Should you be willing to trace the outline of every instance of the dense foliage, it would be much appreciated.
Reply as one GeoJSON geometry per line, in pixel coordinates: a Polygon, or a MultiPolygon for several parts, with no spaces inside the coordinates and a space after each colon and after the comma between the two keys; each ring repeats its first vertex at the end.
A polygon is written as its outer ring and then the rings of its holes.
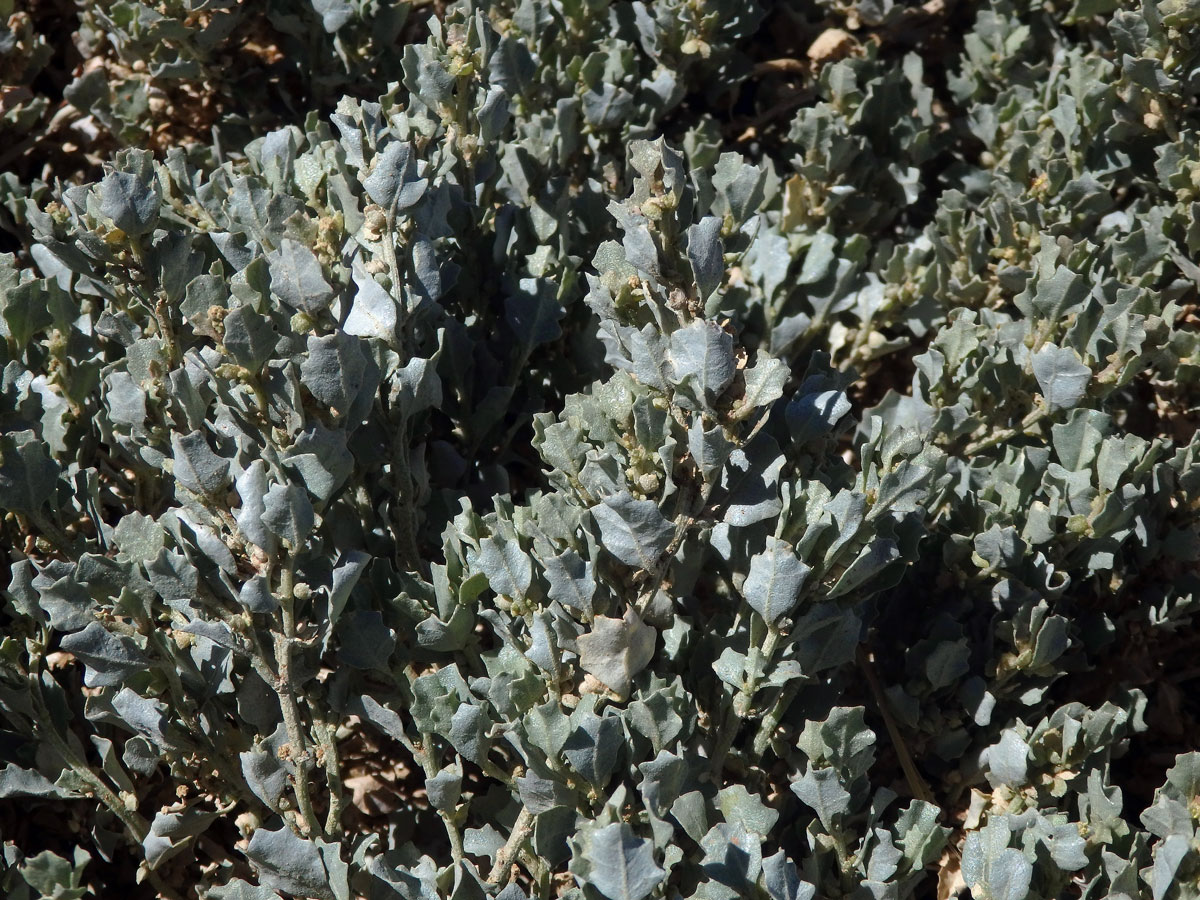
{"type": "Polygon", "coordinates": [[[1200,896],[1200,712],[1192,696],[1200,584],[1200,264],[1200,2],[894,3],[889,0],[472,0],[416,6],[380,0],[38,1],[22,12],[1,0],[3,55],[0,298],[0,541],[11,552],[0,616],[0,887],[9,898],[474,898],[857,900],[1191,897],[1200,896]]]}

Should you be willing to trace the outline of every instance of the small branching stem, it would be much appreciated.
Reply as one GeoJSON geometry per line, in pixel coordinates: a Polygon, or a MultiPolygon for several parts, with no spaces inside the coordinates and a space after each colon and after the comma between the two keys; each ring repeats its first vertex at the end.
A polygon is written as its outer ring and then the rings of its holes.
{"type": "Polygon", "coordinates": [[[534,818],[528,808],[523,806],[514,825],[508,840],[498,853],[493,867],[487,879],[487,884],[498,887],[503,887],[509,881],[512,862],[517,856],[521,848],[532,833],[534,818]]]}
{"type": "MultiPolygon", "coordinates": [[[[715,478],[705,484],[697,495],[694,489],[681,491],[677,501],[675,533],[669,545],[650,569],[646,570],[649,577],[647,587],[642,590],[636,603],[636,610],[640,616],[644,616],[662,584],[669,569],[670,561],[678,551],[690,530],[706,507],[717,482],[715,478]],[[695,500],[691,505],[691,510],[685,512],[687,498],[695,496],[695,500]]],[[[765,412],[750,430],[740,445],[744,447],[752,442],[767,421],[767,415],[765,412]]]]}
{"type": "Polygon", "coordinates": [[[1018,427],[1002,429],[985,438],[968,445],[963,452],[964,457],[972,457],[983,451],[1004,443],[1022,434],[1049,414],[1049,409],[1044,405],[1039,405],[1022,420],[1018,427]]]}
{"type": "Polygon", "coordinates": [[[899,727],[891,713],[889,705],[871,660],[865,649],[860,645],[857,651],[857,662],[863,673],[884,723],[913,796],[920,800],[932,803],[934,798],[927,784],[917,769],[899,727]]]}
{"type": "Polygon", "coordinates": [[[73,542],[67,534],[62,530],[49,518],[38,511],[28,513],[29,519],[66,559],[74,560],[77,556],[73,542]]]}
{"type": "Polygon", "coordinates": [[[324,830],[331,836],[340,836],[342,832],[341,818],[344,810],[344,789],[340,769],[340,758],[338,753],[335,724],[324,720],[317,720],[315,729],[322,752],[322,764],[325,771],[329,790],[329,806],[324,830]]]}
{"type": "Polygon", "coordinates": [[[761,618],[754,615],[750,651],[747,663],[748,675],[741,688],[728,704],[717,735],[718,742],[714,750],[709,772],[714,781],[718,780],[734,738],[740,729],[741,722],[749,715],[763,670],[771,665],[782,633],[774,625],[766,624],[767,635],[760,641],[755,633],[762,624],[761,618]]]}
{"type": "MultiPolygon", "coordinates": [[[[149,823],[134,809],[129,809],[121,799],[74,750],[58,730],[42,695],[40,682],[36,676],[30,677],[31,694],[39,716],[39,722],[45,724],[45,733],[50,744],[72,771],[103,804],[120,820],[135,843],[141,845],[149,832],[149,823]]],[[[171,900],[183,900],[179,894],[163,882],[157,872],[147,868],[148,880],[161,896],[171,900]]]]}
{"type": "Polygon", "coordinates": [[[298,809],[304,820],[302,831],[324,837],[324,831],[314,812],[308,776],[312,764],[291,672],[291,654],[296,635],[294,584],[294,559],[290,555],[282,570],[279,592],[283,629],[282,633],[276,632],[274,646],[279,673],[277,685],[285,724],[293,752],[293,760],[296,772],[293,787],[298,809]]]}
{"type": "MultiPolygon", "coordinates": [[[[438,764],[435,760],[431,751],[433,744],[433,735],[428,733],[421,733],[420,743],[413,743],[409,748],[429,779],[437,775],[439,771],[438,764]]],[[[443,821],[450,845],[453,862],[456,868],[464,856],[464,850],[461,833],[452,810],[438,809],[437,812],[443,821]]]]}
{"type": "Polygon", "coordinates": [[[141,844],[148,832],[148,824],[136,811],[130,811],[112,789],[106,784],[101,779],[87,763],[77,755],[64,738],[58,732],[52,724],[46,732],[52,746],[77,777],[79,777],[104,805],[124,824],[135,841],[141,844]]]}
{"type": "Polygon", "coordinates": [[[801,684],[800,680],[795,680],[781,690],[775,702],[762,720],[753,742],[753,758],[758,759],[765,753],[775,732],[788,708],[800,690],[801,684]]]}
{"type": "Polygon", "coordinates": [[[767,633],[765,638],[761,643],[752,637],[748,665],[749,676],[741,694],[747,702],[751,701],[756,691],[762,674],[771,664],[781,636],[779,629],[773,625],[767,623],[767,633]]]}

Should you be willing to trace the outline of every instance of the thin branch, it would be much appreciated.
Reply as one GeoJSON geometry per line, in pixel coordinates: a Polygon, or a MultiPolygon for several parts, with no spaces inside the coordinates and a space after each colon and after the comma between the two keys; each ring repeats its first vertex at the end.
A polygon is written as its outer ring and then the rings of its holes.
{"type": "Polygon", "coordinates": [[[1049,414],[1049,408],[1043,405],[1034,409],[1023,419],[1018,427],[1003,429],[993,433],[990,437],[975,442],[967,446],[962,455],[969,457],[975,455],[984,450],[989,449],[1021,435],[1038,422],[1049,414]]]}
{"type": "Polygon", "coordinates": [[[760,678],[760,671],[771,665],[782,633],[773,625],[767,624],[768,633],[761,647],[751,631],[750,657],[747,666],[750,676],[731,700],[719,729],[718,741],[710,763],[709,774],[714,783],[718,781],[734,738],[740,730],[741,722],[749,714],[760,678]]]}
{"type": "MultiPolygon", "coordinates": [[[[718,479],[714,477],[712,481],[708,482],[698,496],[691,512],[677,521],[675,533],[670,543],[652,567],[646,572],[650,575],[649,586],[641,591],[635,607],[640,617],[644,615],[665,579],[671,559],[678,551],[689,531],[707,506],[709,499],[718,479]]],[[[751,443],[765,425],[769,415],[767,410],[758,420],[738,446],[745,447],[751,443]]],[[[682,508],[684,497],[690,492],[681,492],[678,502],[682,508]]]]}
{"type": "Polygon", "coordinates": [[[929,803],[933,803],[933,795],[927,784],[917,769],[898,726],[891,712],[890,707],[874,668],[873,664],[864,647],[860,645],[857,649],[857,662],[864,675],[894,747],[911,792],[918,799],[929,803]]]}
{"type": "Polygon", "coordinates": [[[753,75],[758,76],[777,73],[791,73],[802,74],[810,70],[811,66],[800,60],[791,58],[780,58],[761,61],[755,64],[752,70],[753,75]]]}
{"type": "Polygon", "coordinates": [[[292,747],[296,774],[293,785],[299,811],[304,820],[303,831],[324,837],[324,829],[315,814],[309,789],[308,773],[313,765],[301,720],[300,710],[291,676],[291,654],[296,635],[294,604],[294,559],[290,555],[281,575],[280,599],[284,633],[274,633],[274,644],[279,670],[277,688],[281,701],[281,708],[292,747]]]}
{"type": "MultiPolygon", "coordinates": [[[[431,779],[437,775],[439,771],[438,765],[435,761],[429,748],[433,747],[433,735],[426,733],[421,733],[420,743],[413,742],[410,749],[418,763],[422,766],[427,778],[431,779]]],[[[452,811],[444,809],[437,809],[438,814],[442,818],[450,845],[454,866],[458,865],[464,857],[464,849],[461,833],[452,811]]]]}
{"type": "Polygon", "coordinates": [[[508,841],[498,852],[495,863],[487,879],[487,884],[502,887],[508,882],[511,875],[511,866],[519,851],[532,832],[534,818],[527,807],[523,807],[514,825],[508,841]]]}
{"type": "Polygon", "coordinates": [[[341,819],[344,807],[344,792],[335,732],[337,728],[331,723],[323,720],[316,723],[316,731],[322,753],[322,764],[325,771],[328,784],[329,804],[325,827],[326,832],[336,837],[342,833],[341,819]]]}
{"type": "Polygon", "coordinates": [[[56,112],[44,128],[37,129],[29,136],[0,154],[0,170],[5,170],[18,159],[34,150],[43,143],[65,124],[78,118],[82,115],[79,110],[68,104],[64,104],[56,112]]]}

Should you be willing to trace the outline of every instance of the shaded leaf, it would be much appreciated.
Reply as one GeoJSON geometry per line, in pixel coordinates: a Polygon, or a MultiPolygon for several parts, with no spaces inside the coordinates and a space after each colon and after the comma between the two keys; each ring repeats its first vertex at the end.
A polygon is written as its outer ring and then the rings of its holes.
{"type": "Polygon", "coordinates": [[[32,431],[20,431],[0,436],[0,508],[13,511],[32,513],[37,511],[53,497],[59,469],[58,465],[47,456],[45,446],[32,431]]]}
{"type": "Polygon", "coordinates": [[[89,687],[99,687],[119,685],[146,668],[149,662],[131,638],[113,634],[98,623],[94,622],[81,631],[63,637],[60,646],[86,665],[85,682],[89,687]]]}
{"type": "Polygon", "coordinates": [[[703,301],[722,285],[725,275],[725,268],[722,245],[720,239],[721,221],[718,217],[708,216],[688,228],[687,255],[692,268],[699,299],[703,301]]]}
{"type": "Polygon", "coordinates": [[[229,474],[229,463],[212,450],[204,436],[197,432],[181,435],[176,432],[171,435],[174,462],[173,473],[176,480],[186,488],[196,493],[215,497],[227,486],[229,474]]]}
{"type": "Polygon", "coordinates": [[[317,400],[341,416],[347,415],[367,383],[367,359],[362,348],[361,339],[342,333],[337,333],[319,337],[309,337],[307,342],[308,352],[300,367],[301,381],[317,400]]]}

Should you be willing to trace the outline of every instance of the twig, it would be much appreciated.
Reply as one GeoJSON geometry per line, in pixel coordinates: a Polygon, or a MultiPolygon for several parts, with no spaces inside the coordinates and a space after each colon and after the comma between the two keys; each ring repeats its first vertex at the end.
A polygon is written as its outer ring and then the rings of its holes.
{"type": "Polygon", "coordinates": [[[747,130],[752,129],[756,133],[762,128],[777,118],[803,105],[816,97],[816,92],[810,88],[798,91],[782,100],[750,120],[747,130]]]}
{"type": "MultiPolygon", "coordinates": [[[[30,677],[31,694],[40,721],[49,724],[46,733],[50,744],[72,771],[113,814],[124,824],[129,835],[138,845],[143,843],[149,831],[149,823],[134,809],[129,809],[124,802],[76,752],[59,732],[42,694],[40,682],[36,677],[30,677]]],[[[183,900],[182,896],[164,883],[158,873],[152,869],[146,868],[147,878],[159,894],[169,900],[183,900]]]]}
{"type": "MultiPolygon", "coordinates": [[[[689,530],[706,506],[713,490],[717,483],[718,479],[715,474],[713,480],[706,484],[693,507],[693,511],[678,521],[672,541],[659,557],[651,569],[646,570],[651,577],[649,587],[642,591],[636,603],[636,610],[639,616],[643,616],[664,581],[671,559],[679,549],[689,530]]],[[[766,423],[769,413],[768,409],[758,420],[744,439],[740,442],[739,447],[748,446],[754,439],[766,423]]],[[[681,503],[683,498],[682,493],[680,497],[681,503]]]]}
{"type": "Polygon", "coordinates": [[[299,707],[291,677],[291,653],[296,631],[294,607],[294,559],[290,555],[281,575],[280,598],[284,633],[274,633],[274,643],[279,671],[277,687],[281,702],[281,708],[294,754],[293,758],[296,770],[293,788],[300,814],[304,820],[302,831],[324,837],[324,829],[315,814],[309,789],[308,776],[312,763],[301,722],[299,707]]]}
{"type": "Polygon", "coordinates": [[[897,724],[891,713],[888,702],[870,659],[864,647],[860,645],[857,649],[857,662],[865,677],[896,752],[910,789],[916,798],[929,803],[933,803],[933,795],[927,784],[917,769],[897,724]]]}
{"type": "Polygon", "coordinates": [[[495,863],[487,879],[487,884],[498,887],[503,887],[509,881],[512,861],[517,855],[521,847],[529,837],[532,831],[534,817],[527,808],[523,806],[507,842],[498,852],[495,863]]]}
{"type": "Polygon", "coordinates": [[[155,869],[147,869],[147,879],[162,898],[166,900],[184,900],[183,896],[168,885],[163,880],[160,874],[155,869]]]}
{"type": "Polygon", "coordinates": [[[996,432],[988,438],[977,441],[967,446],[963,452],[965,456],[972,456],[984,450],[996,446],[1022,434],[1048,414],[1050,409],[1046,406],[1039,406],[1033,410],[1023,419],[1018,427],[1005,429],[996,432]]]}
{"type": "MultiPolygon", "coordinates": [[[[442,819],[450,843],[453,863],[457,867],[464,857],[464,850],[461,833],[452,811],[438,808],[437,812],[442,819]]],[[[431,779],[437,775],[439,771],[437,763],[435,762],[429,749],[433,746],[433,735],[428,733],[421,733],[420,743],[412,743],[410,750],[425,772],[427,778],[431,779]]]]}
{"type": "Polygon", "coordinates": [[[64,557],[69,560],[75,560],[75,552],[74,543],[65,532],[60,529],[57,525],[39,511],[32,511],[28,513],[28,520],[33,523],[64,557]]]}
{"type": "Polygon", "coordinates": [[[782,633],[773,625],[767,624],[768,633],[760,648],[752,630],[748,667],[750,674],[737,694],[732,698],[720,727],[717,744],[710,765],[710,777],[716,782],[720,775],[733,740],[740,728],[740,723],[747,715],[758,687],[760,668],[765,668],[771,664],[782,633]]]}
{"type": "Polygon", "coordinates": [[[752,72],[755,76],[776,73],[804,73],[811,67],[800,60],[791,58],[780,58],[761,61],[754,65],[752,72]]]}
{"type": "Polygon", "coordinates": [[[317,720],[315,728],[323,755],[322,762],[328,783],[329,805],[325,827],[326,833],[336,836],[342,833],[341,819],[344,807],[344,793],[334,724],[323,720],[317,720]]]}
{"type": "Polygon", "coordinates": [[[37,129],[30,136],[14,145],[0,155],[0,171],[5,170],[11,163],[30,152],[69,121],[80,117],[80,111],[68,104],[64,104],[56,112],[44,128],[37,129]]]}
{"type": "Polygon", "coordinates": [[[801,686],[801,679],[795,679],[781,689],[779,695],[769,711],[760,723],[758,731],[753,742],[753,757],[757,759],[762,757],[770,744],[771,739],[779,725],[784,714],[799,691],[801,686]]]}
{"type": "MultiPolygon", "coordinates": [[[[143,842],[148,832],[148,824],[136,811],[129,811],[123,802],[70,747],[66,740],[59,733],[52,723],[46,733],[51,745],[69,767],[126,827],[130,834],[138,844],[143,842]]],[[[51,722],[49,711],[45,709],[43,716],[44,721],[51,722]]],[[[46,707],[38,694],[38,706],[46,707]]]]}

